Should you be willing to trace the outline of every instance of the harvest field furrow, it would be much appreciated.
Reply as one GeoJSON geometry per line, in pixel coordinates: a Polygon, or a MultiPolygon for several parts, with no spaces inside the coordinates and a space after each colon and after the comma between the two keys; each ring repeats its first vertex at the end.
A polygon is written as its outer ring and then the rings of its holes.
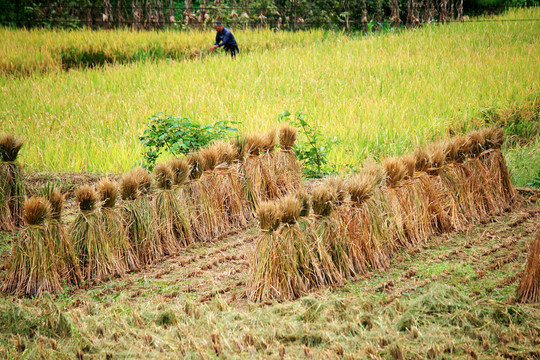
{"type": "MultiPolygon", "coordinates": [[[[200,61],[155,61],[31,75],[27,77],[4,76],[0,78],[0,131],[16,133],[27,141],[21,160],[28,170],[123,173],[142,159],[139,139],[149,117],[161,112],[175,116],[188,116],[203,123],[225,120],[237,121],[240,132],[262,131],[276,125],[277,115],[286,109],[292,112],[302,111],[329,136],[336,136],[344,142],[331,151],[330,158],[343,171],[346,165],[354,166],[367,156],[380,156],[409,152],[415,145],[439,138],[451,129],[458,132],[483,125],[483,111],[512,108],[537,100],[540,69],[538,45],[539,22],[465,22],[377,36],[361,37],[329,33],[322,42],[320,32],[307,41],[305,33],[291,34],[286,38],[298,36],[297,42],[314,41],[310,46],[290,46],[269,51],[250,43],[250,52],[243,53],[234,61],[225,56],[209,56],[200,61]]],[[[502,19],[539,17],[539,9],[510,10],[502,19]]],[[[526,149],[539,164],[538,143],[526,149]]],[[[19,36],[3,29],[4,37],[19,36]]],[[[206,33],[208,45],[212,42],[212,34],[206,33]]],[[[94,36],[109,36],[105,31],[94,36]]],[[[46,31],[38,36],[46,40],[46,31]]],[[[249,31],[237,37],[250,36],[249,31]]]]}

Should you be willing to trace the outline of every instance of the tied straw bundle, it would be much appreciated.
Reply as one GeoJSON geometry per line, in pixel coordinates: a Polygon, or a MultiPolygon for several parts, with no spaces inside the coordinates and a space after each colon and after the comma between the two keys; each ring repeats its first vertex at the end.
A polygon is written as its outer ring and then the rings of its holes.
{"type": "Polygon", "coordinates": [[[0,137],[0,231],[12,231],[23,224],[23,204],[25,196],[25,190],[21,166],[16,162],[18,154],[24,142],[9,134],[5,134],[0,137]]]}

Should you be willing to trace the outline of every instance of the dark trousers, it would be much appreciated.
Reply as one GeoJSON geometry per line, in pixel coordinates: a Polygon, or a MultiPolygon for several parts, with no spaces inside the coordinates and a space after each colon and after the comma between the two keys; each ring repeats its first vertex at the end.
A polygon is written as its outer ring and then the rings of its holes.
{"type": "Polygon", "coordinates": [[[237,45],[233,45],[229,46],[225,46],[224,49],[225,51],[230,53],[233,59],[236,55],[239,51],[239,49],[237,45]]]}

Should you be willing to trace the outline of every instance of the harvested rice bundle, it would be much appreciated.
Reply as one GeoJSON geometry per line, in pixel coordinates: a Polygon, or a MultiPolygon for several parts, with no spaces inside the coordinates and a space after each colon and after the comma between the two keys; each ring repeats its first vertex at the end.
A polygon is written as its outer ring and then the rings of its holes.
{"type": "Polygon", "coordinates": [[[61,277],[69,284],[78,285],[82,280],[82,274],[79,266],[79,262],[74,249],[71,239],[62,222],[62,210],[65,197],[59,190],[53,187],[47,187],[44,191],[44,197],[48,202],[51,210],[50,215],[47,220],[48,226],[48,236],[53,248],[53,253],[56,257],[57,265],[57,269],[61,277]]]}
{"type": "Polygon", "coordinates": [[[405,174],[404,179],[406,180],[411,179],[414,177],[414,173],[416,164],[416,160],[413,154],[408,154],[403,156],[402,155],[401,160],[402,164],[405,169],[405,174]]]}
{"type": "Polygon", "coordinates": [[[515,194],[513,194],[513,188],[502,155],[499,150],[495,150],[483,153],[480,157],[472,158],[464,164],[470,174],[469,179],[474,188],[477,198],[477,208],[480,206],[485,213],[486,220],[494,214],[499,214],[510,208],[515,198],[515,194]]]}
{"type": "Polygon", "coordinates": [[[276,157],[273,170],[276,180],[276,186],[280,191],[281,195],[298,191],[303,188],[302,177],[302,168],[300,162],[297,161],[293,150],[294,143],[297,137],[298,131],[296,128],[288,125],[281,126],[279,133],[280,150],[276,157]]]}
{"type": "Polygon", "coordinates": [[[19,232],[7,264],[7,273],[3,281],[3,291],[17,295],[35,296],[45,292],[54,293],[62,290],[61,277],[57,267],[57,263],[54,252],[54,246],[48,234],[48,227],[45,221],[50,213],[49,205],[43,197],[32,197],[24,202],[24,221],[28,225],[19,232]]]}
{"type": "Polygon", "coordinates": [[[209,169],[215,167],[214,154],[209,155],[210,168],[206,165],[207,155],[203,152],[189,154],[186,158],[191,167],[191,179],[182,190],[184,199],[189,209],[189,213],[190,227],[194,238],[200,241],[209,241],[213,239],[218,235],[226,231],[226,224],[224,211],[221,200],[216,194],[216,180],[214,171],[208,171],[203,175],[204,169],[209,169]]]}
{"type": "Polygon", "coordinates": [[[190,170],[190,179],[195,180],[201,178],[207,166],[205,163],[205,159],[201,153],[200,152],[196,152],[190,154],[186,156],[186,161],[188,162],[190,170]]]}
{"type": "Polygon", "coordinates": [[[284,188],[280,188],[278,182],[278,177],[286,169],[279,168],[278,157],[273,151],[276,144],[276,136],[277,132],[276,129],[272,129],[262,136],[261,151],[261,156],[259,157],[261,164],[261,176],[264,178],[262,182],[265,186],[260,189],[265,198],[272,199],[277,199],[295,189],[288,189],[288,183],[281,184],[284,188]]]}
{"type": "Polygon", "coordinates": [[[444,164],[446,157],[446,147],[444,143],[435,143],[428,146],[426,151],[428,156],[427,170],[426,170],[428,174],[433,175],[438,175],[441,168],[444,164]]]}
{"type": "Polygon", "coordinates": [[[423,174],[409,183],[403,188],[402,207],[407,216],[407,222],[406,231],[414,243],[424,243],[430,234],[448,232],[454,230],[459,224],[457,218],[453,222],[453,216],[457,216],[458,210],[451,196],[445,190],[440,177],[423,174]]]}
{"type": "Polygon", "coordinates": [[[162,257],[163,251],[159,237],[156,234],[150,203],[146,195],[150,187],[148,182],[151,177],[143,168],[136,168],[128,173],[123,175],[120,187],[120,192],[123,202],[121,211],[122,217],[126,226],[128,237],[135,253],[143,264],[148,264],[156,261],[162,257]]]}
{"type": "Polygon", "coordinates": [[[155,215],[157,232],[161,242],[164,254],[173,254],[179,251],[182,247],[186,247],[192,242],[192,238],[189,221],[172,189],[174,174],[169,164],[157,164],[154,171],[158,189],[157,193],[154,200],[155,204],[154,208],[156,213],[155,215]]]}
{"type": "Polygon", "coordinates": [[[468,134],[468,146],[470,146],[470,157],[476,157],[480,155],[486,149],[485,144],[486,146],[486,140],[483,133],[480,131],[472,131],[472,132],[468,134]]]}
{"type": "Polygon", "coordinates": [[[271,202],[261,202],[257,214],[261,228],[261,232],[258,237],[250,266],[249,294],[250,300],[261,300],[267,298],[292,299],[299,297],[308,290],[305,278],[304,267],[299,261],[297,241],[303,242],[303,234],[295,221],[301,209],[285,207],[288,212],[285,219],[290,222],[284,224],[276,231],[283,214],[281,214],[283,207],[281,203],[271,202]]]}
{"type": "Polygon", "coordinates": [[[79,207],[79,211],[74,222],[71,227],[70,232],[76,255],[79,259],[83,277],[86,280],[104,280],[111,276],[125,272],[125,263],[119,260],[113,245],[108,242],[108,238],[100,218],[100,214],[96,209],[97,195],[93,187],[87,185],[83,185],[77,189],[75,194],[79,207]]]}
{"type": "Polygon", "coordinates": [[[22,218],[23,214],[23,203],[25,195],[25,191],[24,182],[22,176],[22,168],[16,161],[19,152],[23,144],[22,141],[9,134],[5,134],[0,137],[0,231],[12,231],[23,224],[22,218]]]}
{"type": "Polygon", "coordinates": [[[349,195],[346,182],[343,177],[336,176],[328,178],[325,183],[328,187],[333,197],[332,201],[336,206],[340,206],[346,204],[348,200],[349,195]]]}
{"type": "Polygon", "coordinates": [[[480,159],[486,168],[491,185],[489,188],[497,198],[500,203],[500,207],[504,210],[509,210],[518,200],[516,191],[511,182],[510,176],[501,150],[494,148],[493,150],[480,158],[480,159]]]}
{"type": "Polygon", "coordinates": [[[261,156],[258,156],[272,145],[267,136],[263,136],[256,134],[247,136],[247,151],[248,155],[243,164],[249,191],[251,194],[256,209],[258,202],[278,199],[281,195],[275,181],[273,165],[271,158],[273,154],[265,153],[261,156]]]}
{"type": "Polygon", "coordinates": [[[130,240],[126,229],[126,225],[120,213],[116,207],[118,188],[117,184],[108,178],[103,178],[98,182],[97,187],[99,198],[101,205],[101,215],[100,220],[104,229],[107,242],[113,249],[119,261],[123,263],[123,267],[127,267],[131,271],[138,269],[140,266],[140,261],[130,240]]]}
{"type": "Polygon", "coordinates": [[[464,136],[458,135],[449,140],[445,142],[445,150],[446,156],[445,163],[460,162],[464,162],[467,158],[470,152],[468,139],[464,136]]]}
{"type": "MultiPolygon", "coordinates": [[[[300,253],[307,255],[303,263],[308,264],[308,270],[305,274],[308,288],[318,288],[339,283],[344,279],[341,273],[332,259],[332,250],[330,245],[315,230],[317,222],[316,216],[309,217],[311,206],[311,200],[308,194],[304,191],[295,195],[300,207],[299,217],[297,222],[305,238],[305,248],[302,247],[300,253]]],[[[287,196],[280,201],[287,201],[287,196]]]]}
{"type": "Polygon", "coordinates": [[[428,170],[429,166],[429,157],[427,152],[425,148],[421,147],[417,147],[419,148],[416,148],[414,153],[415,161],[415,170],[419,172],[425,172],[428,170]]]}
{"type": "Polygon", "coordinates": [[[263,145],[265,141],[264,137],[259,134],[251,134],[245,137],[245,145],[246,151],[249,156],[259,156],[262,151],[263,145]]]}
{"type": "Polygon", "coordinates": [[[203,159],[202,163],[203,171],[213,171],[218,164],[219,166],[220,154],[217,148],[215,147],[207,147],[209,148],[204,148],[198,151],[199,156],[203,159]]]}
{"type": "Polygon", "coordinates": [[[206,162],[214,162],[205,157],[212,158],[216,157],[216,165],[212,172],[206,172],[201,181],[205,192],[212,195],[210,198],[217,223],[214,236],[220,235],[234,227],[246,225],[244,221],[240,221],[244,215],[242,207],[246,205],[237,189],[242,190],[241,184],[233,184],[233,182],[237,182],[241,179],[237,176],[238,166],[231,167],[233,156],[232,152],[228,155],[222,153],[232,149],[228,143],[218,143],[203,152],[203,156],[206,162]]]}
{"type": "Polygon", "coordinates": [[[540,302],[540,232],[538,232],[536,238],[531,245],[530,249],[530,253],[523,275],[522,279],[517,289],[517,300],[523,303],[533,303],[540,302]]]}
{"type": "Polygon", "coordinates": [[[301,205],[300,217],[305,217],[309,216],[311,209],[311,199],[308,193],[305,190],[297,192],[297,197],[299,201],[300,201],[301,205]]]}
{"type": "Polygon", "coordinates": [[[276,129],[272,129],[262,136],[261,149],[262,154],[266,153],[272,153],[274,150],[276,143],[276,139],[277,131],[276,129]]]}
{"type": "Polygon", "coordinates": [[[398,158],[389,158],[384,162],[384,166],[386,177],[386,185],[389,187],[393,187],[397,185],[400,181],[404,179],[407,174],[407,169],[402,161],[398,158]]]}
{"type": "Polygon", "coordinates": [[[503,128],[499,127],[493,127],[489,128],[486,128],[480,131],[485,140],[485,149],[500,149],[504,142],[504,132],[503,128]]]}
{"type": "Polygon", "coordinates": [[[248,142],[246,138],[242,136],[238,136],[230,142],[233,147],[234,153],[234,160],[237,161],[244,161],[246,154],[248,150],[248,142]]]}
{"type": "Polygon", "coordinates": [[[230,142],[219,141],[213,144],[209,147],[209,151],[213,151],[218,155],[217,160],[217,166],[230,165],[235,160],[237,156],[237,152],[234,145],[230,142]]]}
{"type": "Polygon", "coordinates": [[[176,158],[169,161],[168,164],[173,174],[173,186],[181,186],[188,180],[191,171],[189,162],[186,158],[180,159],[176,158]]]}
{"type": "Polygon", "coordinates": [[[389,259],[383,248],[382,244],[385,242],[382,222],[383,218],[374,215],[370,209],[372,206],[367,203],[377,188],[378,183],[381,179],[378,170],[371,165],[366,168],[366,171],[355,175],[348,180],[347,186],[351,199],[352,205],[346,214],[347,218],[347,231],[349,238],[350,245],[349,254],[353,264],[354,268],[357,273],[365,272],[368,268],[381,269],[385,269],[389,263],[389,259]]]}
{"type": "Polygon", "coordinates": [[[320,238],[322,242],[327,248],[333,263],[338,272],[337,281],[354,275],[353,263],[349,257],[347,239],[346,227],[340,220],[335,210],[337,196],[333,189],[327,184],[323,184],[314,188],[312,196],[313,211],[318,218],[315,223],[314,232],[320,238]]]}
{"type": "Polygon", "coordinates": [[[273,201],[269,202],[265,202],[261,203],[258,209],[257,214],[258,222],[260,229],[264,231],[271,232],[275,231],[279,226],[281,222],[282,215],[281,210],[277,203],[273,201]]]}
{"type": "MultiPolygon", "coordinates": [[[[439,176],[445,193],[452,197],[452,203],[458,210],[451,213],[452,222],[455,229],[461,229],[470,221],[481,221],[485,215],[485,211],[483,208],[483,202],[478,199],[478,191],[476,188],[476,182],[470,182],[471,170],[463,164],[458,163],[445,166],[440,171],[439,176]]],[[[431,181],[427,185],[431,186],[431,181]]]]}
{"type": "Polygon", "coordinates": [[[292,151],[293,147],[298,135],[298,129],[292,126],[285,124],[280,128],[279,133],[279,142],[280,146],[283,151],[292,151]]]}
{"type": "Polygon", "coordinates": [[[482,221],[487,221],[494,214],[501,213],[506,207],[504,195],[498,193],[499,186],[495,182],[495,174],[487,168],[484,162],[491,157],[492,153],[487,153],[480,157],[471,158],[463,164],[468,174],[468,181],[471,186],[471,190],[474,192],[476,200],[475,204],[478,212],[483,215],[482,221]]]}

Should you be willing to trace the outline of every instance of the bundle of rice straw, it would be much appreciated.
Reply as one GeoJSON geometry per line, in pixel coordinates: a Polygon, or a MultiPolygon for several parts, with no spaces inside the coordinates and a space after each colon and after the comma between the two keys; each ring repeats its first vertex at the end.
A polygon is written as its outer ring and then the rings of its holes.
{"type": "Polygon", "coordinates": [[[149,264],[159,260],[163,255],[163,250],[160,239],[157,234],[152,216],[152,210],[148,196],[151,186],[151,177],[149,173],[140,167],[136,167],[130,172],[123,175],[120,187],[120,193],[123,200],[121,212],[125,223],[129,239],[135,253],[143,264],[149,264]]]}
{"type": "Polygon", "coordinates": [[[281,292],[273,287],[284,275],[280,272],[286,272],[285,268],[281,267],[284,253],[276,231],[281,223],[281,215],[279,205],[274,201],[260,203],[257,214],[260,230],[261,230],[256,240],[256,245],[250,265],[249,288],[249,297],[253,300],[259,300],[265,298],[281,297],[281,292]]]}
{"type": "Polygon", "coordinates": [[[536,234],[536,238],[530,248],[530,253],[523,275],[522,279],[517,289],[517,300],[523,303],[533,303],[540,302],[540,231],[536,234]]]}
{"type": "Polygon", "coordinates": [[[336,209],[338,195],[328,183],[317,186],[313,189],[312,198],[313,211],[317,217],[314,223],[314,232],[324,245],[331,258],[337,272],[333,281],[335,283],[339,282],[346,278],[354,275],[354,268],[348,252],[349,250],[347,242],[348,236],[346,232],[346,228],[337,215],[336,209]]]}
{"type": "Polygon", "coordinates": [[[246,178],[253,193],[255,205],[262,201],[274,200],[279,198],[282,195],[277,186],[274,174],[274,157],[272,152],[275,146],[275,141],[276,131],[272,130],[265,135],[252,134],[246,138],[247,144],[247,157],[244,163],[244,170],[246,178]]]}
{"type": "Polygon", "coordinates": [[[79,261],[77,257],[70,237],[62,221],[62,210],[65,197],[60,191],[52,186],[47,186],[44,191],[44,195],[49,204],[51,210],[50,215],[47,219],[48,227],[48,240],[53,246],[53,254],[56,256],[57,268],[61,278],[68,284],[79,285],[82,280],[82,274],[79,265],[79,261]]]}
{"type": "Polygon", "coordinates": [[[189,221],[178,199],[172,190],[174,178],[174,173],[169,164],[161,164],[156,165],[154,172],[158,189],[154,200],[155,204],[154,208],[156,213],[155,218],[157,222],[157,231],[160,238],[164,253],[168,255],[176,253],[182,248],[187,246],[192,242],[192,238],[189,221]]]}
{"type": "Polygon", "coordinates": [[[307,248],[305,254],[309,255],[306,260],[309,271],[306,275],[308,281],[307,288],[317,288],[340,283],[344,279],[342,274],[333,260],[332,255],[333,250],[330,242],[316,231],[318,216],[310,216],[311,202],[311,197],[304,192],[300,192],[296,196],[300,204],[300,219],[298,219],[298,224],[304,235],[307,248]]]}
{"type": "Polygon", "coordinates": [[[186,202],[189,209],[190,222],[191,230],[195,239],[203,242],[212,240],[218,235],[225,231],[224,215],[218,200],[216,198],[213,190],[209,191],[206,185],[209,180],[203,179],[209,174],[203,175],[206,169],[210,168],[205,164],[206,158],[200,151],[189,155],[186,158],[190,168],[190,181],[186,183],[182,189],[183,193],[182,197],[186,202]]]}
{"type": "Polygon", "coordinates": [[[122,267],[125,267],[131,271],[140,268],[141,263],[131,243],[126,229],[126,225],[122,216],[116,207],[117,196],[118,192],[118,184],[107,178],[101,178],[97,185],[97,189],[101,206],[100,220],[104,229],[104,233],[107,238],[106,242],[112,247],[119,261],[123,263],[122,267]]]}
{"type": "Polygon", "coordinates": [[[277,202],[261,202],[258,210],[259,225],[262,227],[252,259],[250,277],[250,299],[257,300],[268,298],[293,299],[309,290],[310,268],[310,261],[311,255],[304,236],[297,222],[300,215],[301,205],[297,198],[291,195],[277,202]],[[282,224],[275,230],[278,223],[280,217],[282,224]]]}
{"type": "Polygon", "coordinates": [[[249,198],[245,175],[242,169],[242,165],[238,160],[238,146],[230,142],[217,142],[211,146],[212,150],[220,154],[218,161],[219,165],[214,170],[216,188],[218,189],[226,217],[230,228],[240,229],[246,227],[248,223],[253,217],[253,211],[252,204],[249,198]]]}
{"type": "Polygon", "coordinates": [[[27,225],[20,231],[14,244],[6,267],[7,273],[3,281],[3,291],[20,296],[37,296],[44,292],[54,293],[62,291],[61,275],[58,270],[56,257],[54,253],[55,247],[48,233],[49,229],[45,222],[50,213],[49,205],[43,197],[32,197],[24,202],[24,220],[27,225]]]}
{"type": "Polygon", "coordinates": [[[25,190],[21,167],[16,161],[19,152],[23,144],[22,141],[9,134],[5,134],[0,137],[0,231],[12,231],[23,224],[22,215],[23,217],[23,203],[25,196],[25,190]]]}
{"type": "Polygon", "coordinates": [[[347,185],[351,200],[351,206],[348,207],[348,211],[341,214],[346,217],[347,227],[347,231],[349,238],[349,254],[356,273],[361,273],[371,269],[381,270],[387,268],[389,264],[389,259],[384,247],[391,247],[385,244],[388,240],[383,223],[384,218],[372,210],[377,209],[377,204],[372,204],[372,198],[379,185],[384,179],[384,175],[379,167],[373,164],[367,163],[364,167],[363,171],[355,175],[348,180],[347,185]]]}
{"type": "Polygon", "coordinates": [[[83,277],[86,280],[93,280],[102,281],[112,276],[126,272],[125,263],[118,258],[117,253],[112,244],[108,243],[108,237],[100,219],[100,213],[96,208],[97,198],[97,194],[92,186],[88,185],[83,185],[77,189],[75,194],[79,207],[79,211],[74,222],[71,227],[70,232],[76,255],[79,259],[83,277]]]}
{"type": "Polygon", "coordinates": [[[286,194],[303,190],[302,173],[302,168],[300,162],[297,161],[293,150],[293,147],[297,137],[298,131],[296,128],[288,125],[283,125],[279,131],[279,139],[280,149],[273,164],[273,171],[275,175],[275,180],[276,186],[282,196],[286,194]]]}

